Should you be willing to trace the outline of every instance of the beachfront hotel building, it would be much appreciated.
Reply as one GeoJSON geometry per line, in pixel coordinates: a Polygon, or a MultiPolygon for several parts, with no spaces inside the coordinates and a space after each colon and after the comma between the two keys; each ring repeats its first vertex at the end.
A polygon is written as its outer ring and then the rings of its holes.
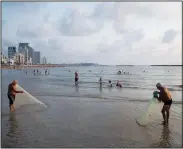
{"type": "Polygon", "coordinates": [[[24,54],[20,53],[16,53],[14,57],[14,63],[19,64],[24,64],[25,62],[25,58],[24,54]]]}
{"type": "Polygon", "coordinates": [[[38,51],[34,51],[34,58],[33,63],[36,64],[40,64],[40,52],[38,51]]]}
{"type": "Polygon", "coordinates": [[[42,64],[47,64],[47,60],[46,57],[43,57],[42,60],[42,64]]]}
{"type": "Polygon", "coordinates": [[[16,51],[16,47],[8,47],[8,57],[9,59],[13,59],[14,55],[15,57],[16,51]]]}

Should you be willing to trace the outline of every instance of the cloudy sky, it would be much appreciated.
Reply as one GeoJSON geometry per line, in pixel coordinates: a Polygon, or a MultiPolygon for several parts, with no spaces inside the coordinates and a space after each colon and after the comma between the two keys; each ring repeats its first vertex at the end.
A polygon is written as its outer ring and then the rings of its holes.
{"type": "Polygon", "coordinates": [[[29,42],[32,47],[36,50],[41,51],[41,56],[46,56],[49,62],[54,63],[67,63],[90,62],[104,64],[110,64],[114,65],[119,64],[134,64],[138,65],[159,64],[181,64],[182,60],[182,34],[181,25],[182,13],[181,2],[135,2],[117,2],[103,3],[99,2],[95,3],[89,2],[84,3],[74,2],[44,2],[40,3],[36,2],[3,2],[2,7],[2,37],[3,51],[6,55],[8,46],[18,46],[18,42],[29,42]]]}

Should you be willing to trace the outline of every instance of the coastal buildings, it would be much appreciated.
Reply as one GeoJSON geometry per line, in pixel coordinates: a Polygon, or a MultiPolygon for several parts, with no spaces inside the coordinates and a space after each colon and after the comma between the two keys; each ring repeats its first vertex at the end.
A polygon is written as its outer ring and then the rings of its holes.
{"type": "Polygon", "coordinates": [[[24,64],[25,62],[25,58],[24,54],[20,53],[16,53],[14,57],[14,63],[19,64],[24,64]]]}
{"type": "Polygon", "coordinates": [[[43,57],[42,60],[42,64],[47,64],[47,60],[46,57],[43,57]]]}
{"type": "Polygon", "coordinates": [[[28,64],[31,65],[32,65],[32,58],[30,57],[28,61],[28,64]]]}
{"type": "Polygon", "coordinates": [[[14,65],[14,60],[12,59],[8,59],[8,62],[6,62],[10,65],[14,65]]]}
{"type": "Polygon", "coordinates": [[[1,64],[7,64],[8,63],[8,59],[5,55],[1,53],[1,64]]]}
{"type": "Polygon", "coordinates": [[[15,57],[16,51],[16,47],[8,47],[8,57],[9,59],[13,59],[14,55],[15,57]]]}
{"type": "Polygon", "coordinates": [[[38,51],[34,51],[34,59],[33,63],[36,64],[40,64],[40,52],[38,51]]]}
{"type": "MultiPolygon", "coordinates": [[[[15,49],[17,48],[12,46],[8,47],[8,59],[5,60],[4,55],[1,54],[1,64],[5,64],[5,62],[9,63],[9,60],[12,65],[12,63],[17,64],[23,64],[27,65],[34,64],[40,64],[41,62],[41,55],[40,51],[36,51],[28,44],[30,43],[19,43],[18,47],[18,51],[15,49]]],[[[44,62],[45,63],[47,63],[45,59],[44,62]]]]}
{"type": "Polygon", "coordinates": [[[19,53],[20,53],[24,54],[25,58],[25,64],[30,64],[31,62],[31,65],[33,61],[34,63],[34,50],[30,45],[29,47],[29,43],[19,43],[19,49],[18,47],[19,53]]]}

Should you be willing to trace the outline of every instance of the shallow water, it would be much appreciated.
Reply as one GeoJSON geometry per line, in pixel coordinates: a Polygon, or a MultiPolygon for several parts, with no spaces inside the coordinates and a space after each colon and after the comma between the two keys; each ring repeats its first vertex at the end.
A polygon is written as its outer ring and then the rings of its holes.
{"type": "Polygon", "coordinates": [[[140,66],[106,67],[74,67],[56,68],[50,69],[50,76],[33,76],[32,69],[29,69],[26,76],[24,70],[20,71],[10,70],[3,70],[2,75],[2,147],[181,147],[182,145],[182,88],[178,87],[182,84],[182,74],[181,67],[160,67],[140,66]],[[155,89],[155,84],[158,82],[164,83],[170,89],[174,103],[171,108],[170,123],[167,127],[161,125],[162,118],[160,113],[156,120],[146,127],[142,127],[136,124],[135,119],[148,103],[152,97],[152,93],[155,89]],[[6,96],[7,88],[8,83],[13,79],[17,79],[20,85],[30,93],[49,107],[45,109],[36,105],[28,106],[18,109],[14,115],[8,113],[8,100],[6,96]],[[74,72],[79,69],[79,83],[78,87],[74,86],[74,72]],[[124,86],[121,90],[115,87],[116,80],[121,80],[124,86]],[[128,75],[117,75],[117,70],[122,70],[131,73],[128,75]],[[101,89],[98,84],[99,77],[100,75],[105,83],[101,89]],[[110,89],[106,87],[109,79],[114,83],[114,87],[110,89]],[[149,72],[143,72],[144,69],[149,72]]]}

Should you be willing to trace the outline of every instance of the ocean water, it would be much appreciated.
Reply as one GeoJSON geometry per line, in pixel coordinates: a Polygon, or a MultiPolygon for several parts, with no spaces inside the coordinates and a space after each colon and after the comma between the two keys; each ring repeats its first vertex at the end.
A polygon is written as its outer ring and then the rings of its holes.
{"type": "Polygon", "coordinates": [[[50,68],[50,76],[44,76],[44,69],[39,69],[43,75],[33,76],[33,69],[25,69],[29,72],[26,76],[25,70],[2,70],[2,122],[2,147],[181,147],[182,145],[182,67],[146,66],[102,66],[92,67],[74,67],[50,68]],[[145,127],[142,127],[136,124],[135,119],[148,103],[152,96],[153,91],[156,90],[155,84],[159,82],[166,86],[171,92],[173,99],[173,104],[171,108],[170,123],[167,127],[161,125],[162,119],[161,115],[151,124],[145,127]],[[23,108],[17,109],[17,114],[9,114],[7,94],[7,85],[14,79],[18,80],[20,86],[48,106],[47,109],[38,110],[34,104],[23,108]],[[75,71],[78,71],[79,77],[79,85],[75,87],[74,78],[75,71]],[[115,87],[117,80],[122,81],[123,88],[115,87]],[[127,75],[116,75],[119,70],[130,73],[127,75]],[[113,88],[106,87],[109,79],[113,84],[113,88]],[[102,77],[103,85],[101,89],[99,82],[99,77],[102,77]]]}

